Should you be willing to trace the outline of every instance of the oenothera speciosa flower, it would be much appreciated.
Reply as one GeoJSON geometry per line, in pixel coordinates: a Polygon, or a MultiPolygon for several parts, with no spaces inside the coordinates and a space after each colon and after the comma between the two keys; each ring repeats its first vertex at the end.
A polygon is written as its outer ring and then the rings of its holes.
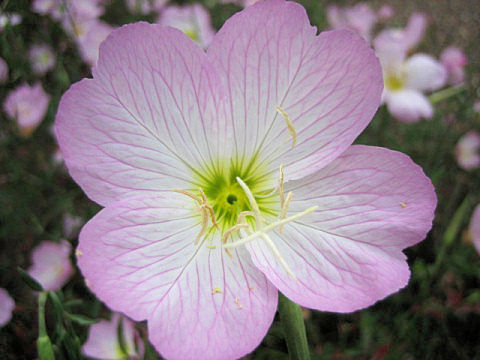
{"type": "Polygon", "coordinates": [[[77,253],[79,265],[90,289],[111,308],[137,320],[148,320],[150,340],[166,359],[235,359],[253,350],[262,341],[273,319],[277,303],[277,289],[302,306],[327,311],[348,312],[364,308],[405,286],[410,274],[402,249],[420,242],[430,229],[436,200],[432,184],[417,165],[401,153],[370,146],[350,146],[355,138],[367,126],[380,103],[383,84],[380,65],[371,48],[359,35],[342,30],[316,34],[303,8],[297,3],[275,0],[257,3],[230,18],[217,34],[206,52],[179,30],[145,23],[127,25],[113,32],[101,46],[98,64],[93,70],[93,79],[85,79],[71,87],[61,100],[55,129],[70,173],[91,199],[105,206],[81,231],[77,253]]]}

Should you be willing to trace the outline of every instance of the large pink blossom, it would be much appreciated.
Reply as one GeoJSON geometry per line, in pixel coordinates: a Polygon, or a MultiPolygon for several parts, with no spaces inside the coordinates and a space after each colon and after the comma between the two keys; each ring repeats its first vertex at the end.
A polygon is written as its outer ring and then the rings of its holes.
{"type": "Polygon", "coordinates": [[[348,312],[366,307],[407,285],[410,272],[402,249],[422,241],[431,226],[436,199],[432,183],[407,155],[377,147],[350,145],[370,121],[380,103],[383,86],[381,67],[371,48],[361,37],[345,29],[318,34],[300,5],[280,0],[255,3],[228,20],[205,52],[189,38],[176,29],[143,23],[127,25],[113,32],[102,45],[93,77],[74,84],[62,98],[56,120],[57,137],[70,173],[91,199],[106,207],[84,226],[79,237],[78,264],[91,290],[113,310],[122,312],[137,321],[148,320],[150,341],[166,359],[235,359],[253,350],[262,340],[274,318],[277,302],[277,289],[302,306],[325,311],[348,312]]]}
{"type": "Polygon", "coordinates": [[[40,124],[47,112],[50,96],[45,93],[40,83],[31,86],[25,83],[19,86],[10,92],[5,99],[4,108],[5,112],[12,118],[16,120],[21,133],[25,136],[30,135],[33,130],[40,124]]]}
{"type": "Polygon", "coordinates": [[[15,303],[14,301],[5,289],[1,288],[0,289],[0,327],[4,326],[11,320],[12,316],[13,309],[15,308],[15,303]]]}
{"type": "Polygon", "coordinates": [[[47,290],[51,290],[55,291],[59,289],[69,280],[73,273],[74,269],[70,261],[71,245],[65,241],[58,243],[51,241],[44,241],[34,249],[31,256],[32,264],[28,271],[29,275],[35,279],[47,290]]]}

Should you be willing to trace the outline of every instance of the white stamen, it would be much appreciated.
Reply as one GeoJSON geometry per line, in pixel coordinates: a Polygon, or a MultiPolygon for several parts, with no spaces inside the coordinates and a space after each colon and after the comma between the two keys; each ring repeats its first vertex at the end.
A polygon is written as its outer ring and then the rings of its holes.
{"type": "Polygon", "coordinates": [[[319,206],[314,206],[309,208],[302,212],[291,216],[286,218],[267,225],[262,230],[256,231],[245,237],[235,242],[226,244],[225,243],[224,248],[234,248],[240,245],[242,245],[261,237],[263,233],[274,230],[282,225],[292,222],[306,215],[315,211],[319,206]]]}
{"type": "MultiPolygon", "coordinates": [[[[252,209],[251,213],[253,213],[258,230],[249,234],[238,241],[233,243],[223,245],[226,251],[231,248],[244,244],[260,237],[264,240],[287,273],[292,279],[297,280],[295,275],[272,240],[268,235],[267,232],[283,226],[285,224],[301,217],[316,210],[319,206],[315,206],[308,209],[301,213],[296,214],[288,218],[281,219],[271,224],[269,224],[264,227],[262,222],[263,222],[259,208],[255,198],[246,184],[237,176],[237,181],[244,191],[252,209]]],[[[282,205],[282,213],[286,213],[291,197],[294,195],[290,192],[287,197],[287,201],[282,205]]],[[[235,231],[240,231],[241,234],[244,227],[243,227],[234,226],[235,231]]],[[[281,171],[280,184],[283,185],[282,166],[281,171]]],[[[247,214],[247,216],[252,214],[247,214]]]]}

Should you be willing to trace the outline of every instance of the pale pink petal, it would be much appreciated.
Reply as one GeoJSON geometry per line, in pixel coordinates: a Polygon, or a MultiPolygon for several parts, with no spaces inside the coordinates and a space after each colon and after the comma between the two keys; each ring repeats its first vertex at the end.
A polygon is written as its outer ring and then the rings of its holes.
{"type": "Polygon", "coordinates": [[[478,253],[480,254],[480,205],[477,205],[474,210],[473,214],[470,221],[469,230],[470,236],[475,247],[478,253]]]}
{"type": "Polygon", "coordinates": [[[459,166],[464,169],[468,171],[475,169],[480,167],[480,135],[477,131],[473,130],[462,136],[457,144],[456,149],[456,159],[459,166]]]}
{"type": "Polygon", "coordinates": [[[410,123],[418,122],[422,118],[431,118],[433,115],[433,108],[428,99],[423,94],[418,91],[409,89],[404,89],[406,90],[393,91],[386,94],[385,99],[389,112],[398,120],[403,122],[410,123]]]}
{"type": "Polygon", "coordinates": [[[112,316],[110,321],[102,320],[96,324],[90,326],[87,339],[85,343],[82,347],[82,351],[83,355],[93,358],[103,360],[111,360],[124,359],[127,357],[134,357],[138,355],[135,349],[135,341],[136,333],[133,322],[117,313],[112,315],[112,316]],[[121,319],[122,319],[123,334],[125,350],[126,352],[122,351],[118,336],[118,327],[121,319]]]}
{"type": "Polygon", "coordinates": [[[3,58],[0,57],[0,83],[5,81],[8,77],[8,66],[3,58]]]}
{"type": "Polygon", "coordinates": [[[303,306],[325,311],[348,312],[366,307],[395,292],[407,284],[410,273],[402,249],[415,244],[422,240],[431,228],[436,204],[436,198],[433,186],[420,167],[404,154],[382,148],[363,146],[353,146],[325,168],[303,179],[287,183],[285,190],[294,192],[289,213],[294,214],[314,205],[320,206],[318,210],[294,223],[286,225],[282,234],[272,232],[272,239],[298,280],[291,279],[262,240],[256,240],[247,246],[254,262],[280,291],[292,300],[303,306]]]}
{"type": "Polygon", "coordinates": [[[399,48],[405,55],[418,45],[423,37],[427,22],[426,17],[420,13],[416,13],[411,16],[407,25],[404,29],[396,28],[384,29],[377,35],[374,41],[374,46],[377,51],[388,51],[394,46],[399,48]]]}
{"type": "Polygon", "coordinates": [[[445,85],[447,78],[447,72],[444,66],[434,58],[428,55],[419,53],[412,56],[404,62],[404,67],[406,75],[405,86],[407,88],[418,90],[422,92],[437,90],[445,85]]]}
{"type": "Polygon", "coordinates": [[[215,34],[215,30],[213,29],[208,11],[199,3],[193,3],[195,4],[182,6],[172,5],[168,6],[161,11],[158,23],[162,25],[174,27],[180,30],[197,42],[202,48],[207,48],[211,42],[215,34]]]}
{"type": "Polygon", "coordinates": [[[410,17],[404,31],[403,41],[406,49],[410,50],[416,47],[421,41],[423,37],[428,23],[425,15],[421,13],[413,13],[410,17]]]}
{"type": "Polygon", "coordinates": [[[441,62],[448,72],[448,83],[452,85],[458,85],[464,82],[465,78],[465,69],[464,69],[468,62],[467,58],[463,51],[459,48],[454,46],[450,46],[442,51],[440,58],[441,62]]]}
{"type": "Polygon", "coordinates": [[[43,119],[47,111],[50,96],[44,92],[43,87],[39,83],[33,86],[29,86],[28,84],[22,84],[9,93],[4,104],[4,110],[10,117],[16,120],[21,132],[25,135],[29,135],[40,123],[43,119]]]}
{"type": "Polygon", "coordinates": [[[157,196],[122,200],[111,205],[96,215],[83,229],[80,235],[78,254],[78,264],[91,290],[112,309],[123,312],[136,320],[148,320],[150,340],[163,357],[170,359],[229,359],[238,358],[251,351],[262,341],[273,319],[277,303],[277,291],[254,266],[246,250],[242,248],[232,252],[232,259],[222,249],[217,236],[212,238],[212,246],[208,249],[209,239],[195,247],[194,241],[200,229],[201,217],[192,210],[195,206],[192,200],[181,194],[159,191],[157,196]]]}
{"type": "Polygon", "coordinates": [[[85,79],[73,85],[62,97],[56,119],[56,130],[58,141],[71,175],[92,200],[104,205],[121,198],[144,192],[154,193],[162,189],[185,188],[192,186],[184,180],[191,180],[195,171],[202,172],[211,162],[210,142],[206,135],[213,135],[211,128],[216,123],[217,111],[215,96],[222,97],[216,74],[202,50],[181,32],[175,29],[143,23],[137,23],[116,29],[101,46],[98,66],[92,70],[94,79],[85,79]]]}
{"type": "Polygon", "coordinates": [[[274,0],[256,3],[227,20],[206,52],[225,75],[228,106],[224,118],[218,119],[225,122],[226,133],[234,135],[230,151],[234,157],[239,155],[248,160],[258,153],[263,161],[270,164],[272,171],[277,171],[281,163],[285,165],[285,175],[287,179],[300,178],[326,165],[346,149],[370,121],[379,104],[383,85],[380,65],[369,45],[356,34],[343,30],[324,32],[316,37],[316,28],[311,26],[304,8],[293,2],[274,0]],[[287,113],[297,132],[296,145],[292,147],[293,140],[284,117],[276,111],[277,105],[287,113]]]}
{"type": "Polygon", "coordinates": [[[33,250],[31,257],[32,264],[28,271],[29,275],[38,281],[44,289],[55,291],[59,289],[69,280],[73,273],[74,269],[70,260],[71,246],[68,242],[64,241],[58,243],[50,241],[44,241],[33,250]]]}
{"type": "Polygon", "coordinates": [[[5,289],[1,288],[0,289],[0,327],[4,326],[10,321],[12,316],[12,312],[15,307],[15,303],[14,301],[5,289]]]}
{"type": "Polygon", "coordinates": [[[44,44],[37,44],[39,45],[34,45],[30,48],[29,53],[29,58],[32,64],[32,68],[36,74],[40,75],[44,75],[48,71],[52,70],[55,65],[55,55],[52,50],[48,45],[44,44]]]}

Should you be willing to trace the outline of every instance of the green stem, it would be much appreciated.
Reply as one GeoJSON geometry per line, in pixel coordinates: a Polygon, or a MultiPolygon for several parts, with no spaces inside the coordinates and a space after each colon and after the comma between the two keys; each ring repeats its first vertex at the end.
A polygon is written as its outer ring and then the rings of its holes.
{"type": "Polygon", "coordinates": [[[466,218],[467,212],[469,208],[469,198],[465,196],[465,198],[454,214],[443,236],[442,243],[434,264],[433,263],[432,275],[435,276],[439,271],[447,251],[455,240],[459,231],[461,226],[466,218]]]}
{"type": "Polygon", "coordinates": [[[299,305],[291,301],[281,293],[279,291],[279,299],[278,310],[289,353],[290,360],[309,360],[310,358],[309,350],[307,340],[305,327],[301,309],[299,305]]]}
{"type": "Polygon", "coordinates": [[[38,320],[39,336],[37,340],[37,349],[40,360],[53,360],[55,359],[52,345],[47,333],[46,327],[45,314],[45,306],[48,294],[48,291],[44,291],[40,293],[38,303],[39,303],[38,314],[38,320]]]}
{"type": "Polygon", "coordinates": [[[432,104],[435,104],[448,98],[456,95],[460,93],[464,90],[465,90],[465,86],[466,85],[462,84],[460,85],[454,86],[438,91],[434,93],[429,96],[429,99],[432,104]]]}

